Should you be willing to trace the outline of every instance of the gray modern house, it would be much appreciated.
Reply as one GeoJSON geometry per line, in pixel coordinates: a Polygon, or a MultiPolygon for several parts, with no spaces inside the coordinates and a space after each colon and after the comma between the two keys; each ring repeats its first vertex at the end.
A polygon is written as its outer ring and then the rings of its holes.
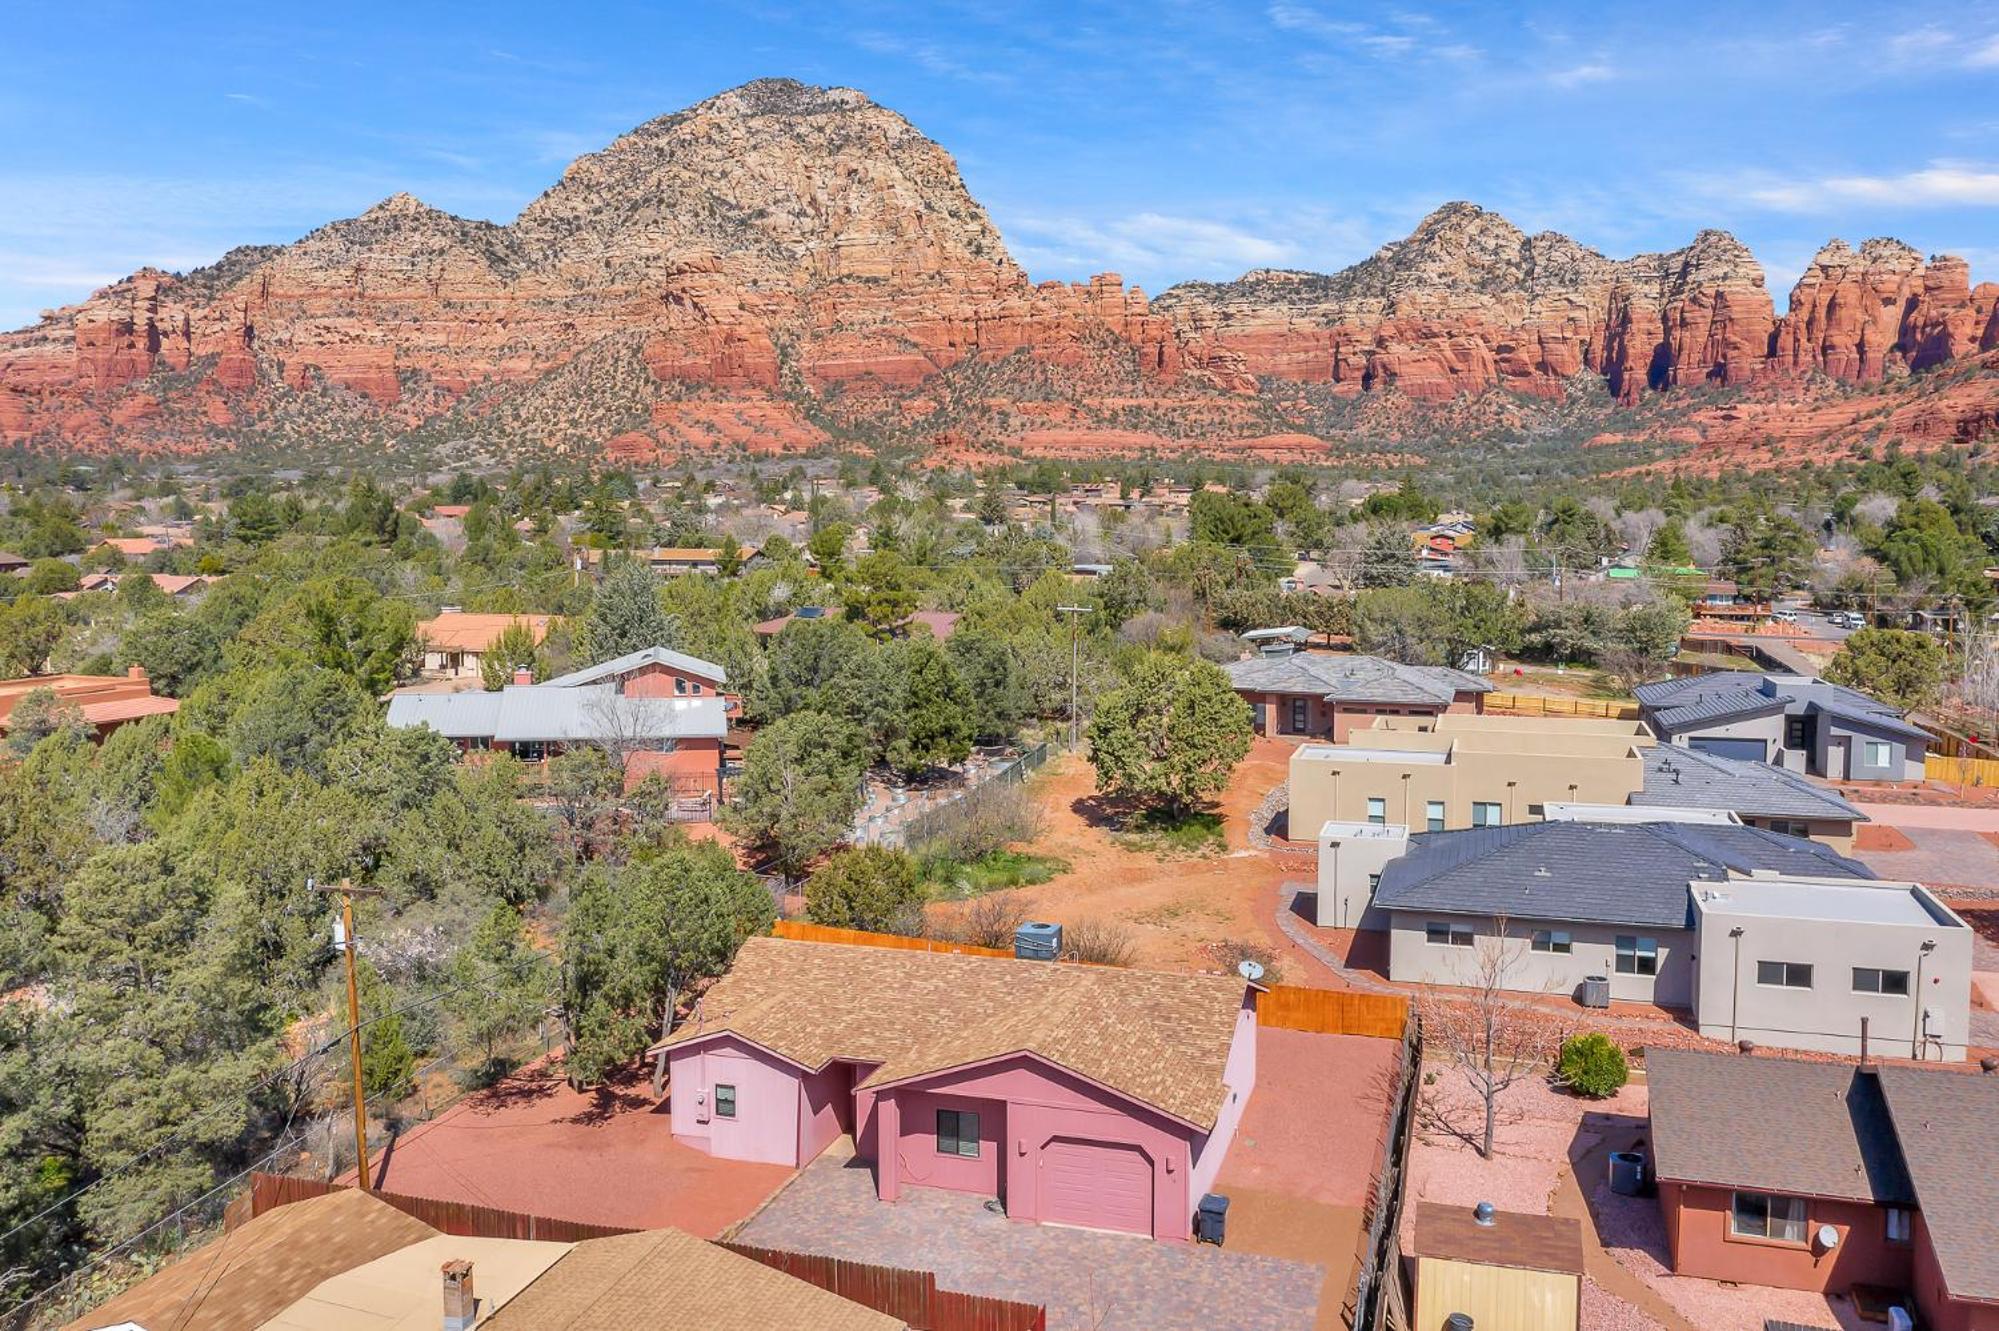
{"type": "Polygon", "coordinates": [[[1644,785],[1627,799],[1633,807],[1724,810],[1737,814],[1744,824],[1790,835],[1816,838],[1843,852],[1851,849],[1854,824],[1868,820],[1860,810],[1831,790],[1785,768],[1764,762],[1731,758],[1691,746],[1660,744],[1643,749],[1644,785]]]}
{"type": "Polygon", "coordinates": [[[1921,781],[1930,736],[1892,707],[1865,694],[1809,676],[1732,671],[1672,678],[1643,685],[1636,690],[1642,718],[1663,743],[1747,761],[1763,762],[1833,780],[1872,781],[1921,781]]]}

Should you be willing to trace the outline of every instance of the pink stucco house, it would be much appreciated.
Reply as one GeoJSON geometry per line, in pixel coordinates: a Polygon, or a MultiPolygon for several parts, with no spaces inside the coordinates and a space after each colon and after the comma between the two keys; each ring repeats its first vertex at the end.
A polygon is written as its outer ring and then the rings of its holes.
{"type": "Polygon", "coordinates": [[[803,1166],[844,1133],[874,1168],[878,1197],[892,1203],[909,1187],[943,1187],[995,1196],[1011,1218],[1188,1239],[1199,1198],[1211,1188],[1255,1083],[1255,988],[1238,979],[760,938],[746,941],[730,973],[707,992],[695,1015],[659,1046],[671,1063],[671,1128],[677,1137],[718,1157],[803,1166]]]}

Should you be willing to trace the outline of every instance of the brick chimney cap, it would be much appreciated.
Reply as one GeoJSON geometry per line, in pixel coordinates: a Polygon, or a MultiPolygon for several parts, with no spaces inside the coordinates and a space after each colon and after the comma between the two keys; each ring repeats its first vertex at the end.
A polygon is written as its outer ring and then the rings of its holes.
{"type": "Polygon", "coordinates": [[[474,1264],[469,1260],[461,1258],[454,1258],[443,1263],[441,1269],[444,1276],[461,1278],[470,1275],[474,1264]]]}

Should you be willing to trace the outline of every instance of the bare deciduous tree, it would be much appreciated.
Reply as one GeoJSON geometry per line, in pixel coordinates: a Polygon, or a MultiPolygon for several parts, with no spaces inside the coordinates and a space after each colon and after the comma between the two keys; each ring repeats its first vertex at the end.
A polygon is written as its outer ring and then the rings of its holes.
{"type": "Polygon", "coordinates": [[[1440,1051],[1471,1089],[1482,1111],[1482,1125],[1476,1136],[1460,1133],[1477,1148],[1482,1158],[1492,1158],[1498,1099],[1514,1082],[1536,1070],[1541,1062],[1538,1031],[1528,1002],[1521,994],[1524,978],[1521,973],[1527,941],[1510,936],[1505,918],[1496,919],[1493,935],[1480,939],[1471,958],[1461,970],[1460,981],[1470,993],[1439,1002],[1425,1018],[1427,1044],[1440,1051]]]}

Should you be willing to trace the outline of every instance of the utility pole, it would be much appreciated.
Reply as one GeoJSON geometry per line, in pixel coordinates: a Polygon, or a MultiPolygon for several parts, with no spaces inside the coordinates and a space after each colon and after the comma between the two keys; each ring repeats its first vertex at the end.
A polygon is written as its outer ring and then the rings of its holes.
{"type": "Polygon", "coordinates": [[[1069,714],[1069,751],[1074,752],[1078,742],[1078,694],[1079,634],[1080,620],[1074,617],[1091,613],[1092,607],[1061,605],[1057,607],[1059,613],[1071,616],[1072,638],[1071,696],[1069,714]]]}
{"type": "Polygon", "coordinates": [[[380,896],[380,889],[354,888],[349,878],[343,877],[337,887],[329,888],[308,880],[308,890],[319,892],[339,892],[341,896],[341,915],[336,928],[335,947],[344,953],[349,1017],[349,1038],[358,1187],[364,1192],[369,1190],[368,1153],[361,1030],[356,959],[356,940],[353,921],[353,897],[356,892],[380,896]]]}

